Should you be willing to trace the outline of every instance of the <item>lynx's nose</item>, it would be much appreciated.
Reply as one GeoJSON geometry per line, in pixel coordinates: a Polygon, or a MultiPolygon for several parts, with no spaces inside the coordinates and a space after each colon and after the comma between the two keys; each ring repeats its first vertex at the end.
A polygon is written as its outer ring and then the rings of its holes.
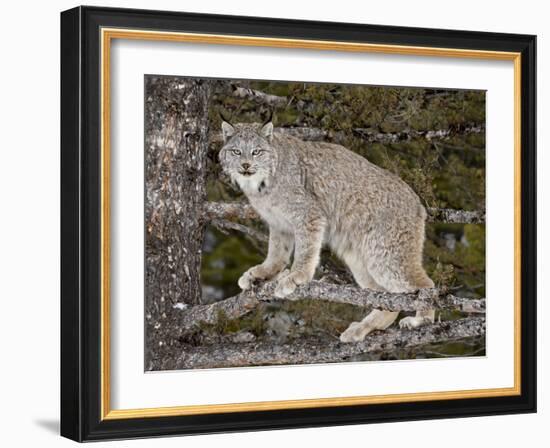
{"type": "Polygon", "coordinates": [[[242,167],[245,171],[249,169],[250,168],[250,164],[245,162],[246,163],[242,163],[241,167],[242,165],[242,167]]]}

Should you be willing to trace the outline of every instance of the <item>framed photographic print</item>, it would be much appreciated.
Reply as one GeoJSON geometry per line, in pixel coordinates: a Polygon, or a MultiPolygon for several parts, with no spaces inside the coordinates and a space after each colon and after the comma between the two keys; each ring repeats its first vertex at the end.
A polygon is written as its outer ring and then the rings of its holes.
{"type": "Polygon", "coordinates": [[[86,7],[80,7],[61,13],[62,329],[61,434],[76,441],[536,412],[535,36],[86,7]]]}

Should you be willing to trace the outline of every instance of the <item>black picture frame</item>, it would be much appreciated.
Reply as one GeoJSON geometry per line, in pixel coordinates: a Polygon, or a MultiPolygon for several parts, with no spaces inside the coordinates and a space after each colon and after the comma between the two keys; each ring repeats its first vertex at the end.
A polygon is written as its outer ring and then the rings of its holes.
{"type": "Polygon", "coordinates": [[[536,412],[536,146],[536,36],[526,35],[290,20],[92,7],[78,7],[61,13],[61,422],[61,435],[79,441],[305,427],[536,412]],[[278,410],[138,418],[101,419],[101,264],[100,241],[101,226],[100,143],[100,31],[102,27],[313,40],[321,40],[511,52],[521,53],[521,357],[521,394],[512,396],[278,410]]]}

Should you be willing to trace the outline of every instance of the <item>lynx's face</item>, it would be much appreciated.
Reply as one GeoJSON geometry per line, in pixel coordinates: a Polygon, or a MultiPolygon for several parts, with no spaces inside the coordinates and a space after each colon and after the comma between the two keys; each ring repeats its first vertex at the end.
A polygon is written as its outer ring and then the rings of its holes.
{"type": "Polygon", "coordinates": [[[263,126],[256,124],[240,124],[232,125],[226,122],[222,122],[222,129],[224,144],[219,154],[219,158],[223,169],[240,188],[247,194],[260,194],[269,186],[270,180],[275,171],[277,160],[275,149],[271,145],[273,126],[271,122],[263,126]]]}

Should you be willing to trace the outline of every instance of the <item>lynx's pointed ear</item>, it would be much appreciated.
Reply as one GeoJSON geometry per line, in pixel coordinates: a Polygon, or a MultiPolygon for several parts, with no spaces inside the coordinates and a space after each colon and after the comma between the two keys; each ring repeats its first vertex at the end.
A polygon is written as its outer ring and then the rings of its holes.
{"type": "Polygon", "coordinates": [[[222,121],[221,128],[222,128],[222,132],[224,143],[226,143],[230,137],[234,135],[235,131],[235,128],[229,123],[225,121],[222,121]]]}
{"type": "Polygon", "coordinates": [[[264,124],[262,128],[261,127],[260,135],[265,138],[269,141],[271,141],[273,134],[273,124],[270,120],[268,123],[264,124]]]}
{"type": "Polygon", "coordinates": [[[270,143],[273,135],[273,123],[272,121],[273,117],[273,113],[272,109],[269,113],[268,117],[264,122],[260,131],[260,135],[265,138],[266,138],[270,143]]]}

